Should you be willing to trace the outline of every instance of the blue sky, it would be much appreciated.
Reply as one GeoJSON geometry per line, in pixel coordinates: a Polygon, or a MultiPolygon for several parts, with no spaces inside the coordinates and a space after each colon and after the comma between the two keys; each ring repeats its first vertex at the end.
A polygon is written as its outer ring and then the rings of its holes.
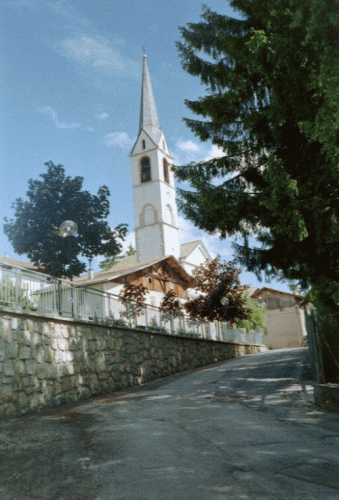
{"type": "MultiPolygon", "coordinates": [[[[191,116],[183,102],[185,98],[194,100],[205,92],[199,81],[182,70],[175,43],[180,37],[177,27],[199,20],[202,10],[200,3],[189,0],[100,1],[86,0],[2,0],[0,7],[0,89],[0,152],[1,179],[0,196],[0,217],[13,217],[11,205],[16,198],[25,196],[30,178],[37,179],[41,173],[46,171],[45,162],[50,161],[64,166],[69,176],[84,176],[84,187],[94,194],[102,184],[109,186],[111,210],[109,221],[112,227],[123,222],[128,224],[130,233],[126,241],[134,243],[134,230],[130,164],[128,155],[138,130],[142,58],[143,46],[146,53],[160,120],[176,164],[207,158],[220,153],[211,144],[199,142],[183,123],[182,118],[191,116]]],[[[217,236],[209,236],[197,230],[180,216],[181,242],[201,238],[212,254],[220,254],[225,261],[232,258],[231,241],[220,241],[217,236]]],[[[289,291],[288,285],[274,281],[258,283],[253,274],[242,272],[241,282],[255,286],[267,286],[289,291]]],[[[25,260],[25,256],[17,257],[0,225],[0,254],[25,260]]],[[[238,17],[224,0],[209,0],[208,5],[212,10],[238,17]]]]}

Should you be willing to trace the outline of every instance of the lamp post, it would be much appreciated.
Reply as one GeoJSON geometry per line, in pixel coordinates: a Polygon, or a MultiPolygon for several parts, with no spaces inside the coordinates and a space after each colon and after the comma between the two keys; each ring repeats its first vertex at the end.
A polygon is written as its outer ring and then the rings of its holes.
{"type": "MultiPolygon", "coordinates": [[[[70,220],[64,220],[66,221],[62,222],[59,228],[59,233],[61,237],[65,238],[71,236],[77,236],[78,232],[78,227],[76,223],[74,221],[70,220]]],[[[73,291],[73,286],[72,282],[73,280],[73,276],[70,276],[71,282],[71,315],[73,318],[74,314],[73,291]]],[[[67,263],[70,268],[71,264],[71,257],[70,240],[68,240],[67,243],[68,248],[67,259],[67,263]]]]}

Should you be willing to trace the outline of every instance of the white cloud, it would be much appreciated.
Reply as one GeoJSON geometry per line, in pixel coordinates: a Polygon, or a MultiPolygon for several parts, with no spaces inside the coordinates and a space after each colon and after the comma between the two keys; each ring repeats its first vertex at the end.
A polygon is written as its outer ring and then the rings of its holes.
{"type": "Polygon", "coordinates": [[[51,7],[55,12],[63,17],[69,22],[76,23],[74,24],[88,25],[88,21],[86,18],[79,16],[75,10],[70,4],[67,0],[59,0],[59,1],[51,3],[50,5],[51,7]]]}
{"type": "Polygon", "coordinates": [[[218,158],[224,156],[225,153],[217,146],[203,143],[197,143],[191,140],[184,140],[180,139],[175,142],[174,159],[174,165],[184,165],[193,162],[207,161],[214,158],[218,158]]]}
{"type": "Polygon", "coordinates": [[[179,150],[187,151],[196,152],[200,151],[200,146],[192,141],[190,140],[185,141],[179,140],[178,140],[176,144],[177,148],[181,149],[179,150]]]}
{"type": "Polygon", "coordinates": [[[103,37],[93,37],[84,35],[77,38],[70,38],[63,41],[61,46],[63,54],[80,62],[81,64],[90,66],[96,70],[117,74],[120,76],[135,76],[139,74],[139,65],[123,56],[117,46],[119,41],[112,42],[110,39],[103,37]]]}
{"type": "Polygon", "coordinates": [[[222,149],[215,145],[212,145],[205,158],[203,159],[206,161],[207,161],[214,158],[219,158],[225,156],[225,152],[222,149]]]}
{"type": "Polygon", "coordinates": [[[58,119],[58,115],[56,111],[52,108],[48,106],[41,109],[40,111],[44,113],[51,118],[55,125],[57,129],[76,129],[82,126],[78,123],[66,123],[62,122],[58,119]]]}
{"type": "Polygon", "coordinates": [[[105,112],[101,113],[100,115],[96,115],[96,118],[100,120],[106,120],[109,116],[109,114],[105,112]]]}
{"type": "Polygon", "coordinates": [[[133,141],[128,135],[126,132],[116,132],[112,133],[106,134],[103,140],[107,145],[109,147],[118,147],[124,149],[125,149],[132,146],[133,141]]]}

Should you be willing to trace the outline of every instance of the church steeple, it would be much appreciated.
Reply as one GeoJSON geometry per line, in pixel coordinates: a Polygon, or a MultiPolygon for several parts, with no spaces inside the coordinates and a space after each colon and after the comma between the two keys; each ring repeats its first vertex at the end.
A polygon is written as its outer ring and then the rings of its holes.
{"type": "Polygon", "coordinates": [[[178,260],[180,253],[174,179],[170,166],[172,162],[172,158],[169,152],[165,136],[159,122],[152,86],[148,69],[146,55],[143,54],[141,97],[139,128],[139,133],[130,155],[132,170],[133,193],[135,225],[137,258],[138,262],[163,258],[173,254],[178,260]]]}
{"type": "Polygon", "coordinates": [[[160,125],[154,97],[153,90],[149,73],[147,63],[147,58],[146,54],[143,54],[143,65],[142,76],[141,97],[140,114],[139,127],[139,134],[142,129],[156,142],[159,140],[162,131],[160,125]]]}

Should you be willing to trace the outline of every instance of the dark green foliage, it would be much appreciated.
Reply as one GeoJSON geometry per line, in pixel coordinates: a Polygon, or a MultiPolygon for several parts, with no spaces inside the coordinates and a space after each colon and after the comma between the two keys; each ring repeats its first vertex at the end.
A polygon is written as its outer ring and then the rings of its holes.
{"type": "Polygon", "coordinates": [[[321,0],[232,0],[231,6],[240,11],[244,18],[237,20],[212,12],[205,7],[201,23],[191,23],[181,29],[182,41],[178,46],[184,70],[199,77],[208,92],[197,101],[185,101],[188,108],[203,119],[185,119],[189,128],[203,141],[210,140],[225,152],[225,157],[175,168],[177,179],[190,182],[191,190],[180,190],[179,208],[200,228],[208,232],[219,230],[222,238],[241,234],[244,244],[235,246],[239,261],[260,277],[261,272],[298,281],[305,288],[323,276],[339,281],[339,225],[339,136],[338,132],[339,104],[338,84],[339,64],[337,38],[331,36],[339,30],[338,6],[333,2],[321,0]],[[248,240],[253,235],[257,236],[258,248],[251,247],[248,240]]]}
{"type": "MultiPolygon", "coordinates": [[[[202,118],[184,120],[189,128],[203,141],[209,140],[226,153],[224,157],[175,168],[177,179],[190,182],[191,190],[180,190],[179,208],[198,227],[208,232],[219,231],[222,238],[236,235],[242,237],[242,243],[234,245],[238,262],[261,278],[261,273],[298,282],[303,290],[313,287],[322,294],[322,304],[331,303],[339,313],[339,155],[339,48],[338,44],[339,22],[339,3],[331,0],[233,0],[229,4],[241,13],[242,20],[234,19],[204,9],[201,22],[189,24],[181,29],[182,41],[178,45],[183,67],[189,73],[198,77],[207,90],[206,95],[195,101],[185,101],[189,109],[202,118]],[[250,245],[250,236],[256,236],[257,246],[250,245]]],[[[327,342],[334,342],[332,333],[327,342]]]]}
{"type": "Polygon", "coordinates": [[[103,186],[99,188],[97,195],[92,195],[87,191],[82,191],[83,178],[78,176],[73,178],[66,176],[63,166],[49,162],[45,164],[48,168],[46,173],[40,175],[43,180],[29,180],[28,202],[19,198],[12,204],[15,211],[15,218],[11,220],[5,219],[4,230],[13,246],[16,253],[27,255],[31,262],[43,269],[45,273],[58,277],[71,277],[79,275],[86,270],[86,264],[79,259],[80,255],[91,260],[96,255],[106,253],[113,255],[119,252],[122,248],[120,240],[124,240],[127,230],[126,224],[121,224],[113,230],[109,227],[107,220],[109,213],[109,191],[107,187],[103,186]],[[58,229],[64,220],[72,220],[78,225],[78,236],[61,237],[58,229]]]}
{"type": "Polygon", "coordinates": [[[133,244],[130,244],[127,251],[126,251],[125,255],[113,255],[113,256],[107,253],[103,253],[105,258],[101,263],[100,261],[99,267],[103,270],[108,270],[110,269],[120,262],[120,261],[123,257],[135,255],[136,251],[132,245],[133,244]]]}

